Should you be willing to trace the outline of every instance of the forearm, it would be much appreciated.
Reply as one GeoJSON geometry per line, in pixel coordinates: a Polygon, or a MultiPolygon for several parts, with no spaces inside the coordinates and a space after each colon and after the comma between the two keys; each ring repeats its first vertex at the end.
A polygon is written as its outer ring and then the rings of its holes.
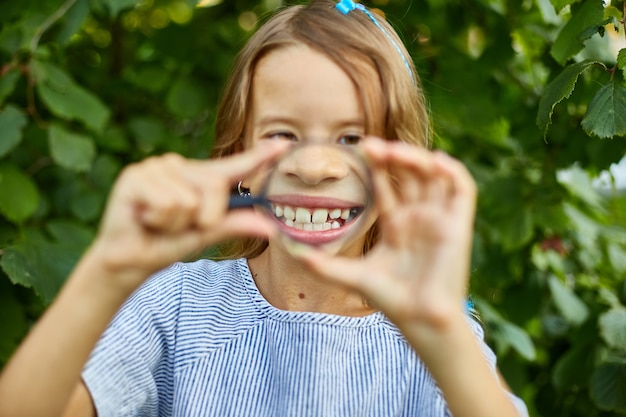
{"type": "Polygon", "coordinates": [[[77,267],[56,299],[33,328],[5,368],[0,378],[0,416],[60,416],[80,378],[81,371],[99,337],[128,294],[105,286],[107,280],[103,269],[95,262],[83,259],[77,267]]]}
{"type": "Polygon", "coordinates": [[[480,346],[469,326],[463,312],[455,315],[439,327],[435,329],[424,330],[423,326],[406,326],[403,330],[407,339],[415,348],[442,390],[452,414],[456,417],[519,417],[518,413],[497,376],[490,367],[483,354],[480,346]]]}

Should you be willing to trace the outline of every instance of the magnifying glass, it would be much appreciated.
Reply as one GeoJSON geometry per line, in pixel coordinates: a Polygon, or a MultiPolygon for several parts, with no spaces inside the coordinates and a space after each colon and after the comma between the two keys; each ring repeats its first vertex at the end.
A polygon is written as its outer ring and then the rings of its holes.
{"type": "Polygon", "coordinates": [[[228,208],[255,207],[267,215],[275,224],[288,245],[292,243],[309,245],[336,252],[362,239],[373,224],[371,213],[373,204],[372,181],[370,169],[357,147],[333,144],[313,144],[295,145],[283,155],[271,167],[267,167],[250,180],[250,196],[232,195],[228,208]]]}

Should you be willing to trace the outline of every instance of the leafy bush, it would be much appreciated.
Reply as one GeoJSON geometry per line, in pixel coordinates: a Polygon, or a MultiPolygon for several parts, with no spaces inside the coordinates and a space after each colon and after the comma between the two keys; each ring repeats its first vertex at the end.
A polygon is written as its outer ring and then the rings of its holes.
{"type": "MultiPolygon", "coordinates": [[[[512,388],[525,399],[534,416],[605,416],[626,414],[626,191],[611,182],[599,188],[597,177],[624,156],[626,128],[626,50],[623,43],[626,2],[614,0],[607,6],[600,0],[466,0],[426,0],[421,1],[377,0],[367,5],[380,8],[405,38],[423,78],[437,131],[435,145],[464,160],[479,184],[480,196],[474,248],[471,290],[489,339],[499,355],[501,369],[512,388]]],[[[200,8],[191,0],[27,0],[0,3],[0,362],[5,362],[32,324],[55,295],[78,258],[93,238],[107,193],[122,166],[153,154],[172,151],[194,158],[206,158],[212,143],[215,105],[234,55],[257,22],[281,4],[280,0],[220,2],[200,8]]]]}

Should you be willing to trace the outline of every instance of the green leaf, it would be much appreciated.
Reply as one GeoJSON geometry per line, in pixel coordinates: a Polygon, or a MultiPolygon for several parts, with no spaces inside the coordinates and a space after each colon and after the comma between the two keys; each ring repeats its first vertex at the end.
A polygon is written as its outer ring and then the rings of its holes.
{"type": "Polygon", "coordinates": [[[53,159],[58,165],[73,171],[80,172],[87,172],[91,167],[96,154],[96,149],[92,139],[83,135],[71,132],[56,124],[52,124],[49,129],[49,143],[51,155],[53,159]]]}
{"type": "Polygon", "coordinates": [[[96,95],[75,83],[73,79],[64,71],[50,63],[36,60],[32,62],[37,81],[37,91],[40,97],[51,113],[63,119],[80,121],[89,128],[97,132],[101,132],[106,124],[110,116],[110,111],[100,100],[96,95]]]}
{"type": "Polygon", "coordinates": [[[588,28],[594,26],[598,26],[604,17],[603,5],[601,0],[586,0],[578,7],[576,7],[571,18],[560,32],[551,49],[551,54],[558,63],[562,65],[570,58],[575,55],[583,49],[584,43],[579,40],[579,35],[588,28]]]}
{"type": "Polygon", "coordinates": [[[577,35],[577,39],[582,42],[592,37],[598,33],[602,38],[605,33],[605,29],[604,25],[609,23],[612,21],[606,20],[606,21],[591,26],[587,28],[577,35]]]}
{"type": "Polygon", "coordinates": [[[572,387],[585,387],[594,369],[595,356],[592,349],[588,344],[581,344],[573,345],[565,354],[561,355],[556,363],[552,372],[552,382],[557,389],[564,391],[572,387]]]}
{"type": "Polygon", "coordinates": [[[117,126],[113,125],[109,125],[102,134],[96,136],[96,140],[99,147],[109,150],[114,151],[121,152],[125,152],[129,151],[131,145],[129,140],[122,129],[117,126]]]}
{"type": "Polygon", "coordinates": [[[112,16],[114,17],[118,15],[122,11],[129,8],[133,7],[140,1],[136,0],[104,0],[104,2],[108,7],[112,16]]]}
{"type": "Polygon", "coordinates": [[[537,125],[542,131],[545,139],[547,129],[551,122],[551,119],[555,106],[564,99],[569,97],[574,90],[574,88],[580,74],[593,65],[599,65],[605,68],[604,64],[598,61],[587,60],[574,64],[570,65],[563,70],[557,77],[546,86],[540,100],[536,121],[537,125]]]}
{"type": "Polygon", "coordinates": [[[17,68],[13,68],[0,77],[0,104],[2,104],[6,98],[13,92],[18,81],[20,77],[20,73],[17,68]]]}
{"type": "Polygon", "coordinates": [[[165,128],[159,119],[152,117],[146,117],[138,116],[129,121],[129,127],[135,139],[138,148],[146,154],[154,151],[158,145],[164,141],[165,135],[165,128]]]}
{"type": "Polygon", "coordinates": [[[0,260],[0,265],[12,282],[27,287],[32,287],[48,304],[54,298],[87,246],[86,239],[87,232],[76,232],[80,229],[79,225],[69,226],[61,224],[53,226],[57,239],[52,239],[43,234],[41,230],[34,230],[26,229],[19,243],[5,249],[4,254],[0,260]],[[60,237],[65,235],[66,239],[60,237]],[[78,236],[77,240],[72,239],[78,236]]]}
{"type": "Polygon", "coordinates": [[[21,142],[22,138],[22,131],[28,120],[19,108],[9,103],[0,113],[0,159],[7,154],[21,142]]]}
{"type": "Polygon", "coordinates": [[[553,5],[556,10],[557,14],[558,13],[565,7],[572,4],[579,2],[581,0],[551,0],[552,5],[553,5]]]}
{"type": "Polygon", "coordinates": [[[203,110],[207,108],[208,104],[208,97],[206,93],[206,88],[203,88],[201,84],[191,78],[181,77],[176,80],[172,86],[166,98],[166,104],[168,108],[173,114],[182,118],[191,118],[197,116],[203,110]]]}
{"type": "Polygon", "coordinates": [[[30,177],[25,174],[15,166],[6,164],[0,164],[0,212],[8,219],[16,223],[20,223],[27,219],[34,214],[39,204],[40,196],[36,185],[30,177]]]}
{"type": "Polygon", "coordinates": [[[626,88],[615,82],[610,82],[599,89],[589,104],[585,115],[581,124],[584,130],[590,135],[594,135],[601,138],[607,138],[626,135],[626,88]]]}
{"type": "Polygon", "coordinates": [[[158,93],[170,84],[170,73],[167,69],[154,65],[150,65],[133,69],[129,69],[124,72],[124,77],[131,83],[144,90],[154,93],[158,93]]]}
{"type": "Polygon", "coordinates": [[[29,327],[29,323],[26,318],[25,312],[10,283],[7,279],[0,275],[0,368],[18,346],[20,341],[27,332],[29,327]]]}
{"type": "Polygon", "coordinates": [[[475,298],[475,303],[480,314],[486,322],[490,322],[497,323],[505,320],[498,311],[492,306],[487,302],[479,298],[475,298]]]}
{"type": "Polygon", "coordinates": [[[616,7],[612,5],[607,5],[604,9],[604,15],[605,19],[607,19],[611,18],[618,22],[622,20],[623,18],[623,14],[621,10],[616,7]]]}
{"type": "Polygon", "coordinates": [[[536,358],[536,352],[534,344],[528,333],[518,326],[510,322],[501,322],[498,327],[498,331],[500,334],[514,350],[518,352],[521,356],[530,361],[534,361],[536,358]]]}
{"type": "Polygon", "coordinates": [[[548,271],[550,270],[561,275],[564,271],[564,260],[562,256],[554,250],[546,250],[542,249],[539,245],[534,245],[532,249],[531,256],[532,263],[541,271],[548,271]]]}
{"type": "Polygon", "coordinates": [[[617,65],[620,70],[622,71],[623,75],[623,76],[626,80],[626,48],[622,48],[618,53],[617,61],[617,65]]]}
{"type": "Polygon", "coordinates": [[[626,412],[626,363],[622,362],[611,362],[600,365],[594,372],[591,380],[590,391],[591,397],[599,408],[605,410],[612,410],[622,412],[626,412]]]}
{"type": "Polygon", "coordinates": [[[75,4],[69,9],[63,18],[62,26],[56,37],[57,41],[62,44],[68,43],[73,34],[77,33],[89,15],[90,11],[90,0],[76,0],[75,4]]]}
{"type": "Polygon", "coordinates": [[[620,26],[619,20],[612,16],[607,18],[603,21],[597,24],[593,25],[581,32],[578,36],[578,40],[582,42],[592,37],[596,34],[598,34],[602,37],[604,36],[606,31],[605,26],[609,24],[613,24],[616,32],[619,31],[619,24],[620,26]]]}
{"type": "Polygon", "coordinates": [[[626,309],[622,307],[616,307],[602,314],[599,319],[600,333],[602,337],[610,347],[624,351],[626,351],[626,309]]]}
{"type": "Polygon", "coordinates": [[[537,7],[539,8],[544,23],[559,24],[560,20],[555,10],[555,6],[548,0],[537,0],[537,7]]]}
{"type": "Polygon", "coordinates": [[[565,286],[556,276],[551,275],[548,280],[549,287],[551,292],[554,303],[557,308],[564,318],[570,323],[574,325],[580,325],[588,318],[588,311],[587,307],[578,297],[571,288],[565,286]]]}
{"type": "Polygon", "coordinates": [[[70,208],[75,217],[83,221],[92,221],[97,219],[101,213],[105,203],[105,194],[99,190],[81,188],[73,197],[70,203],[70,208]]]}
{"type": "Polygon", "coordinates": [[[616,273],[622,275],[626,275],[626,251],[618,244],[611,241],[607,243],[607,254],[612,266],[616,273]]]}
{"type": "Polygon", "coordinates": [[[597,221],[595,221],[576,207],[569,203],[564,203],[564,211],[566,214],[572,227],[576,233],[579,241],[585,246],[598,246],[598,238],[600,226],[597,221]]]}
{"type": "Polygon", "coordinates": [[[603,200],[601,196],[594,187],[590,178],[586,171],[581,168],[577,164],[565,170],[561,170],[557,172],[557,181],[566,188],[570,194],[577,197],[589,205],[600,210],[604,210],[603,204],[603,200]]]}
{"type": "Polygon", "coordinates": [[[82,250],[90,244],[94,236],[94,231],[83,224],[72,220],[62,219],[54,219],[45,224],[46,230],[54,240],[68,244],[77,249],[82,250]]]}
{"type": "Polygon", "coordinates": [[[510,212],[510,216],[502,221],[499,225],[501,234],[501,240],[504,248],[508,250],[516,249],[530,242],[533,236],[533,213],[527,206],[522,206],[515,210],[510,212]]]}
{"type": "Polygon", "coordinates": [[[507,349],[511,347],[527,360],[532,361],[536,359],[536,352],[534,344],[526,331],[512,322],[508,321],[494,308],[487,302],[479,298],[475,299],[477,309],[487,323],[495,328],[493,335],[500,354],[504,354],[507,349]]]}
{"type": "Polygon", "coordinates": [[[618,296],[614,290],[605,287],[601,287],[598,292],[599,303],[607,304],[611,307],[622,307],[618,296]]]}
{"type": "Polygon", "coordinates": [[[483,214],[488,220],[492,233],[497,236],[506,250],[514,250],[530,242],[533,236],[534,213],[528,204],[525,180],[514,175],[508,175],[503,177],[494,176],[484,185],[483,214]]]}
{"type": "Polygon", "coordinates": [[[120,162],[109,154],[102,154],[97,157],[89,174],[90,181],[101,189],[109,189],[114,182],[122,168],[120,162]]]}
{"type": "Polygon", "coordinates": [[[564,211],[568,219],[572,229],[581,247],[579,254],[580,261],[584,264],[585,267],[591,269],[600,263],[602,259],[602,255],[598,241],[601,225],[595,220],[577,208],[573,205],[568,203],[563,203],[564,211]]]}

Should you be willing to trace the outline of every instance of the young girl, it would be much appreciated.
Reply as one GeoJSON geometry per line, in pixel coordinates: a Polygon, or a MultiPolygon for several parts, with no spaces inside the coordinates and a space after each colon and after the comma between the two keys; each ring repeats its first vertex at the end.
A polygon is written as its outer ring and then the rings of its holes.
{"type": "MultiPolygon", "coordinates": [[[[395,32],[384,20],[351,1],[316,0],[309,5],[284,8],[255,34],[241,53],[224,96],[217,123],[216,160],[196,161],[173,155],[155,157],[127,168],[115,184],[97,237],[54,302],[7,365],[0,380],[0,416],[450,416],[519,416],[527,413],[523,403],[507,391],[496,370],[494,355],[483,342],[481,327],[467,314],[465,303],[476,192],[471,177],[460,163],[442,154],[426,151],[429,129],[424,101],[413,65],[395,32]],[[375,217],[367,231],[330,253],[313,249],[289,250],[269,219],[254,209],[227,210],[232,187],[251,185],[260,167],[273,163],[293,142],[356,147],[366,154],[373,170],[376,198],[375,217]],[[174,263],[205,247],[227,241],[231,260],[174,263]]],[[[323,185],[341,194],[349,176],[339,162],[318,154],[311,162],[294,165],[285,175],[317,198],[318,206],[333,211],[337,195],[315,193],[323,185]]]]}

